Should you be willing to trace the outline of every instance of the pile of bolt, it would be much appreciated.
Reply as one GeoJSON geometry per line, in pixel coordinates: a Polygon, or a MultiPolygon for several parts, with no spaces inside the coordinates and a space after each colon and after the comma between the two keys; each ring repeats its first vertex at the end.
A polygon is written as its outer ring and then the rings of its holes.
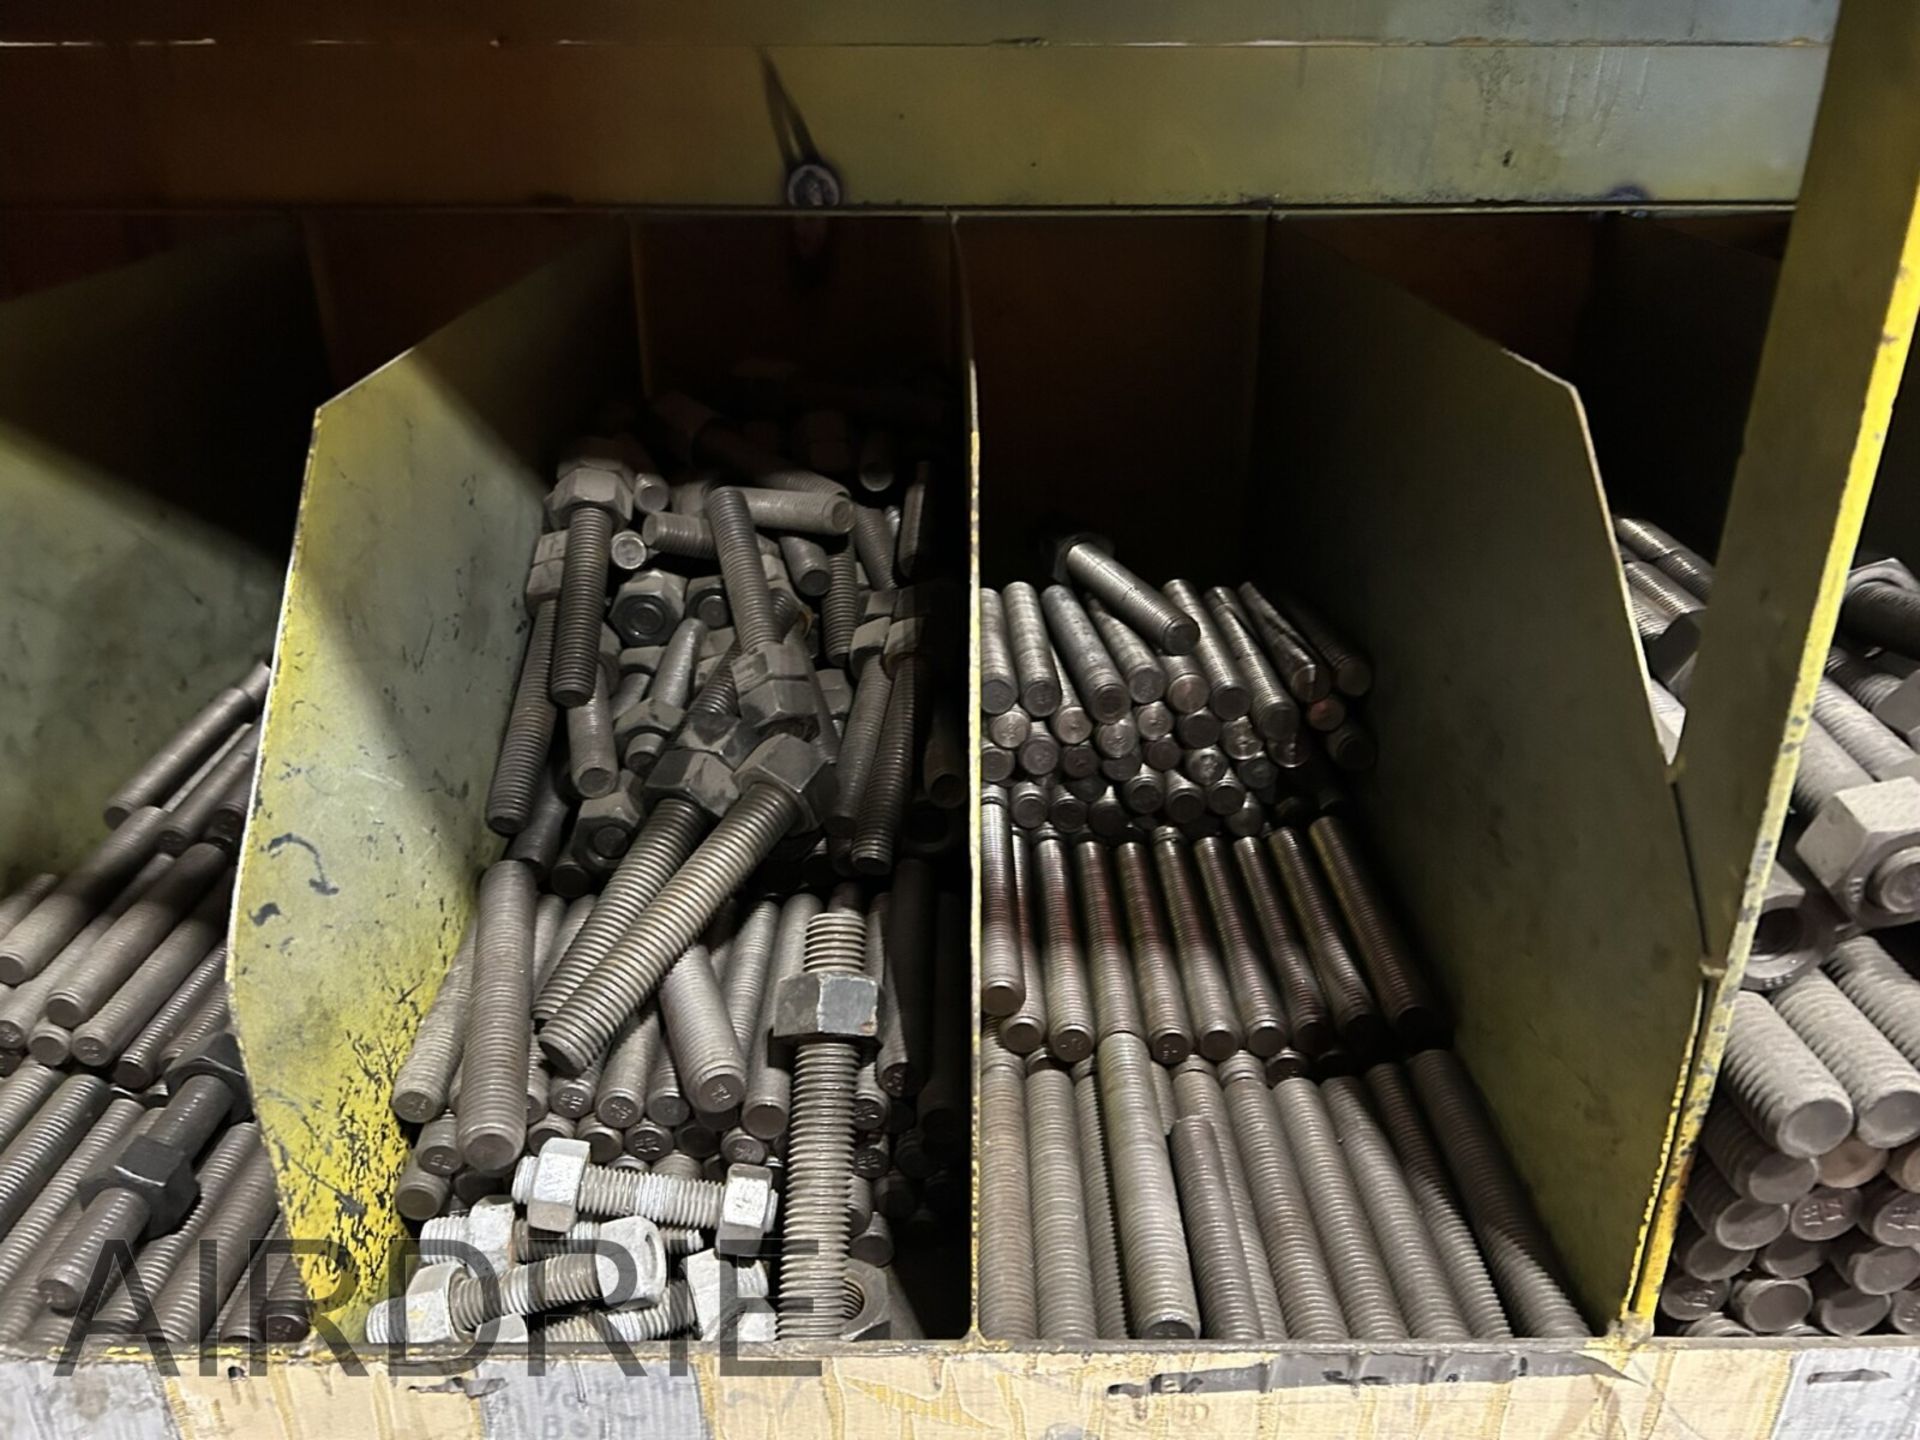
{"type": "Polygon", "coordinates": [[[279,1221],[272,1173],[255,1125],[237,1047],[229,1031],[223,975],[233,853],[248,810],[256,733],[269,670],[261,664],[211,701],[107,802],[108,836],[67,875],[41,874],[0,904],[0,1040],[10,1071],[0,1091],[0,1340],[60,1344],[78,1332],[156,1336],[170,1342],[296,1340],[308,1333],[307,1302],[279,1221]]]}
{"type": "Polygon", "coordinates": [[[1550,1244],[1463,1067],[1445,1048],[1445,1019],[1339,816],[1257,837],[1185,836],[1170,825],[1116,846],[1043,828],[1030,841],[1010,821],[1005,793],[993,789],[982,808],[983,978],[980,1318],[983,1333],[1000,1339],[1206,1338],[1242,1341],[1586,1336],[1589,1329],[1567,1297],[1550,1244]]]}
{"type": "MultiPolygon", "coordinates": [[[[1880,1327],[1920,1334],[1920,993],[1920,986],[1871,934],[1913,919],[1920,904],[1920,762],[1910,742],[1920,734],[1920,683],[1899,651],[1920,654],[1920,623],[1897,624],[1900,615],[1920,615],[1920,587],[1897,560],[1856,563],[1842,610],[1843,635],[1831,646],[1793,793],[1795,815],[1781,844],[1759,921],[1660,1305],[1665,1324],[1687,1335],[1862,1334],[1880,1327]]],[[[1647,521],[1615,517],[1635,620],[1648,654],[1653,714],[1670,758],[1686,720],[1684,702],[1714,569],[1702,557],[1647,521]]]]}
{"type": "Polygon", "coordinates": [[[1348,710],[1371,686],[1371,665],[1313,611],[1290,597],[1276,604],[1251,583],[1201,591],[1184,579],[1169,580],[1158,592],[1115,560],[1098,540],[1076,534],[1056,546],[1055,582],[1039,593],[1023,581],[981,592],[982,778],[1009,786],[1015,824],[1118,837],[1136,821],[1163,819],[1191,833],[1257,834],[1276,805],[1286,818],[1310,817],[1332,785],[1326,759],[1342,769],[1363,770],[1374,762],[1374,742],[1348,710]]]}
{"type": "Polygon", "coordinates": [[[968,1186],[964,854],[965,749],[952,696],[964,694],[950,566],[927,543],[939,489],[929,462],[908,466],[895,528],[891,442],[861,446],[858,495],[828,474],[796,465],[682,396],[655,401],[649,419],[681,460],[719,468],[666,480],[634,437],[583,441],[561,465],[526,590],[533,626],[486,810],[508,848],[480,877],[474,919],[395,1082],[393,1110],[419,1130],[397,1196],[401,1214],[422,1221],[423,1268],[368,1334],[411,1342],[464,1337],[516,1307],[550,1316],[545,1339],[654,1338],[738,1322],[736,1338],[764,1338],[776,1306],[779,1339],[908,1334],[916,1324],[880,1283],[895,1243],[933,1245],[964,1235],[968,1186]],[[679,1271],[635,1291],[625,1281],[633,1238],[653,1234],[679,1271]],[[435,1248],[478,1227],[492,1238],[458,1279],[435,1248]],[[742,1303],[713,1310],[708,1282],[742,1303]]]}

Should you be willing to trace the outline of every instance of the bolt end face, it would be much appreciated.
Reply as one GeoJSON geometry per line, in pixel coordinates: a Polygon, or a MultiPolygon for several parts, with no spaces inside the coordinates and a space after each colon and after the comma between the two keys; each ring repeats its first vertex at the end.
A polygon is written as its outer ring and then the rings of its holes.
{"type": "Polygon", "coordinates": [[[1171,619],[1163,626],[1159,639],[1160,648],[1169,654],[1178,656],[1190,654],[1197,649],[1200,635],[1198,624],[1192,617],[1183,614],[1171,619]]]}

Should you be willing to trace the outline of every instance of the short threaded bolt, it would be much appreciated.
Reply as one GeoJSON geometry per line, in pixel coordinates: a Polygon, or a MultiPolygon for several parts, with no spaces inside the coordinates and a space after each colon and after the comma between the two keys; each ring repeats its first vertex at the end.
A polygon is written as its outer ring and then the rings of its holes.
{"type": "Polygon", "coordinates": [[[614,519],[612,511],[597,505],[585,504],[574,507],[568,517],[566,543],[556,615],[548,693],[555,704],[569,708],[587,703],[601,669],[599,654],[600,633],[606,610],[607,579],[614,519]]]}
{"type": "Polygon", "coordinates": [[[1846,1091],[1854,1109],[1854,1133],[1869,1145],[1892,1149],[1920,1136],[1920,1074],[1824,974],[1816,971],[1802,976],[1773,996],[1775,1009],[1846,1091]]]}
{"type": "Polygon", "coordinates": [[[1816,1157],[1837,1146],[1853,1130],[1854,1114],[1848,1092],[1764,997],[1744,990],[1736,995],[1720,1075],[1726,1093],[1755,1131],[1769,1146],[1791,1156],[1816,1157]]]}
{"type": "MultiPolygon", "coordinates": [[[[792,1105],[787,1150],[787,1193],[782,1239],[778,1331],[780,1338],[835,1338],[843,1326],[838,1303],[846,1278],[850,1228],[846,1205],[854,1172],[854,1084],[863,1056],[859,1043],[834,1037],[800,1041],[794,1049],[792,1105]]],[[[864,973],[867,941],[867,918],[855,911],[828,910],[808,920],[802,972],[816,975],[864,973]]]]}
{"type": "Polygon", "coordinates": [[[778,642],[781,633],[773,615],[771,591],[761,557],[758,535],[744,497],[736,487],[722,486],[708,493],[705,520],[711,530],[737,638],[743,653],[778,642]]]}

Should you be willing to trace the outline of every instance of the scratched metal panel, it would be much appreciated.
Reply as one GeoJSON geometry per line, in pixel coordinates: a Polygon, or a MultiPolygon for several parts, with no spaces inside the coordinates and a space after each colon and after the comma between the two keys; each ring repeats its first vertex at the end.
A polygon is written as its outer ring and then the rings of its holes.
{"type": "Polygon", "coordinates": [[[508,1361],[486,1366],[489,1376],[474,1386],[487,1440],[615,1440],[629,1436],[657,1437],[661,1440],[707,1440],[711,1433],[703,1411],[701,1385],[694,1373],[662,1361],[624,1367],[601,1358],[548,1360],[538,1372],[508,1361]]]}
{"type": "Polygon", "coordinates": [[[1794,1356],[1790,1377],[1772,1433],[1773,1440],[1902,1440],[1920,1431],[1920,1352],[1907,1340],[1878,1345],[1837,1345],[1805,1349],[1794,1356]]]}
{"type": "MultiPolygon", "coordinates": [[[[279,669],[266,712],[256,813],[242,854],[230,972],[237,1025],[293,1234],[336,1241],[362,1280],[379,1275],[400,1228],[389,1196],[406,1147],[388,1107],[390,1081],[466,920],[476,868],[499,851],[481,811],[525,635],[521,589],[555,445],[599,398],[630,392],[636,365],[624,234],[609,232],[540,269],[322,407],[317,420],[279,636],[279,669]]],[[[337,1278],[318,1256],[302,1259],[315,1296],[336,1295],[337,1278]]]]}
{"type": "Polygon", "coordinates": [[[160,1373],[154,1367],[128,1363],[78,1365],[61,1374],[53,1362],[41,1360],[0,1360],[0,1435],[12,1440],[143,1440],[177,1440],[179,1433],[172,1419],[160,1373]]]}
{"type": "Polygon", "coordinates": [[[15,781],[0,785],[0,888],[10,888],[26,871],[68,865],[102,836],[102,802],[163,736],[269,649],[306,437],[322,375],[318,332],[298,239],[289,229],[269,227],[238,237],[191,247],[0,305],[0,654],[0,770],[15,781]]]}

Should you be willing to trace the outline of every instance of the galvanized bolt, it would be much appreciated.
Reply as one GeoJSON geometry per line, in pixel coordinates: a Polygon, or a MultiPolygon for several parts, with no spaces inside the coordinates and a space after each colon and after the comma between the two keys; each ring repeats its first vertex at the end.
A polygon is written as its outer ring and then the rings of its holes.
{"type": "Polygon", "coordinates": [[[1132,571],[1114,559],[1103,542],[1094,536],[1075,535],[1064,538],[1055,549],[1055,579],[1072,583],[1094,594],[1159,650],[1175,656],[1194,652],[1200,637],[1191,616],[1172,606],[1132,571]]]}
{"type": "Polygon", "coordinates": [[[1853,1130],[1854,1114],[1848,1093],[1765,998],[1747,991],[1736,996],[1721,1071],[1721,1084],[1744,1118],[1768,1145],[1791,1156],[1814,1157],[1837,1146],[1853,1130]]]}
{"type": "Polygon", "coordinates": [[[1888,1149],[1920,1137],[1920,1074],[1885,1037],[1824,975],[1813,971],[1779,992],[1773,999],[1776,1010],[1846,1090],[1854,1108],[1854,1133],[1868,1144],[1888,1149]]]}
{"type": "Polygon", "coordinates": [[[1188,1248],[1162,1125],[1153,1117],[1157,1111],[1152,1075],[1158,1068],[1139,1037],[1117,1033],[1101,1041],[1096,1062],[1131,1319],[1134,1338],[1189,1339],[1200,1335],[1201,1319],[1188,1259],[1188,1248]]]}
{"type": "Polygon", "coordinates": [[[459,1125],[461,1150],[470,1168],[485,1172],[504,1171],[525,1148],[527,1118],[526,1074],[531,1035],[532,945],[536,883],[529,867],[503,859],[488,868],[480,883],[462,1059],[459,1125]]]}

